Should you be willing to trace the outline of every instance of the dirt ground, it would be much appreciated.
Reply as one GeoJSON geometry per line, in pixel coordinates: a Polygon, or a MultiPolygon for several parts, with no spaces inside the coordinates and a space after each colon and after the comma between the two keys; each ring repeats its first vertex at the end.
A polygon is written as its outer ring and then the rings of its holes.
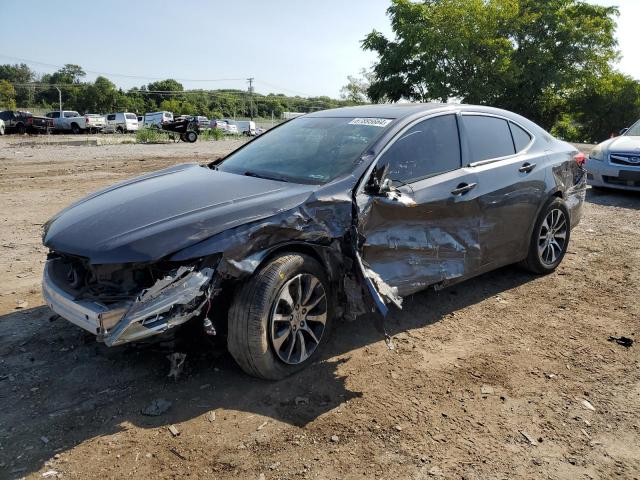
{"type": "Polygon", "coordinates": [[[126,347],[109,349],[64,320],[51,321],[52,313],[43,303],[38,288],[46,252],[40,243],[42,224],[55,212],[89,192],[119,180],[179,162],[203,162],[233,148],[237,142],[87,147],[32,145],[8,137],[0,140],[0,303],[0,478],[125,478],[360,479],[383,478],[412,479],[443,478],[486,479],[539,478],[559,479],[640,478],[640,345],[627,348],[607,340],[612,336],[638,339],[640,332],[640,194],[588,191],[585,218],[574,231],[566,259],[555,274],[538,278],[511,266],[439,292],[428,291],[405,299],[405,309],[393,312],[386,324],[396,348],[390,351],[369,319],[338,324],[326,356],[298,375],[274,384],[244,376],[227,353],[194,345],[187,349],[186,369],[177,381],[168,378],[170,349],[126,347]],[[157,417],[143,416],[140,411],[159,398],[172,402],[169,410],[157,417]],[[174,425],[180,435],[174,436],[167,427],[174,425]]]}

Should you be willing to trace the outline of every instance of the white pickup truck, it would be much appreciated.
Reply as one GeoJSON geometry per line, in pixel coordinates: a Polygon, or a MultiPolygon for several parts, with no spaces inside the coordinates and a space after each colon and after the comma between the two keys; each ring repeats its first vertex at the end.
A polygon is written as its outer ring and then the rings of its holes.
{"type": "Polygon", "coordinates": [[[46,117],[53,119],[54,130],[60,132],[71,132],[75,134],[81,133],[87,131],[101,131],[105,125],[105,120],[104,116],[89,114],[82,116],[77,111],[54,111],[46,114],[46,117]]]}

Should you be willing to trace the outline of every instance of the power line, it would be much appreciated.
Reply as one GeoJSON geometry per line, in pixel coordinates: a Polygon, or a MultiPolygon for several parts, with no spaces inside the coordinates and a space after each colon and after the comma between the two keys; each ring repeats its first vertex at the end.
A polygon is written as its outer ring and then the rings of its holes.
{"type": "MultiPolygon", "coordinates": [[[[98,71],[88,70],[82,69],[87,73],[109,76],[145,80],[164,80],[168,77],[155,77],[125,74],[104,72],[98,71]]],[[[0,53],[0,57],[22,62],[45,66],[59,69],[64,68],[64,66],[16,57],[11,56],[0,53]]],[[[174,78],[174,80],[182,82],[212,82],[235,81],[243,81],[245,78],[227,78],[205,79],[196,79],[174,78]]]]}

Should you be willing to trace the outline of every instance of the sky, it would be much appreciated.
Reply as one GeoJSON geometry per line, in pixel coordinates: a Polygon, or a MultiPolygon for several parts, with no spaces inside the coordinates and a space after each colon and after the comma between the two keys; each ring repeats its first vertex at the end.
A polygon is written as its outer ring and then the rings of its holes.
{"type": "MultiPolygon", "coordinates": [[[[290,95],[338,97],[348,77],[374,64],[375,54],[361,50],[360,42],[373,28],[391,37],[391,30],[386,12],[390,0],[268,0],[220,1],[110,0],[106,2],[89,2],[81,0],[31,0],[3,3],[0,15],[0,27],[4,41],[0,43],[0,63],[26,63],[39,73],[51,73],[65,63],[79,64],[88,72],[86,80],[93,80],[100,72],[124,89],[145,84],[157,79],[176,78],[187,88],[247,88],[247,78],[255,77],[255,90],[260,93],[284,93],[290,95]]],[[[587,0],[593,3],[619,6],[621,13],[618,31],[619,48],[623,57],[618,67],[624,72],[640,80],[640,50],[635,32],[640,14],[640,0],[587,0]]]]}

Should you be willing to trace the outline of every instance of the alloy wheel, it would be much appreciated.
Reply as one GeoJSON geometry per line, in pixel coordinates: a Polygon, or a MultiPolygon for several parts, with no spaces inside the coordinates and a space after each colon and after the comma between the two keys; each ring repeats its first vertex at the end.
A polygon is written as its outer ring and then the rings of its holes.
{"type": "Polygon", "coordinates": [[[563,254],[566,248],[567,233],[568,223],[565,214],[559,209],[553,209],[547,215],[541,225],[539,233],[538,248],[538,253],[540,260],[544,265],[549,266],[554,265],[563,254]]]}
{"type": "Polygon", "coordinates": [[[270,341],[277,356],[285,363],[293,365],[302,363],[312,355],[321,341],[327,323],[327,301],[325,289],[321,281],[312,274],[304,273],[296,276],[286,282],[279,292],[273,306],[270,321],[270,341]]]}

